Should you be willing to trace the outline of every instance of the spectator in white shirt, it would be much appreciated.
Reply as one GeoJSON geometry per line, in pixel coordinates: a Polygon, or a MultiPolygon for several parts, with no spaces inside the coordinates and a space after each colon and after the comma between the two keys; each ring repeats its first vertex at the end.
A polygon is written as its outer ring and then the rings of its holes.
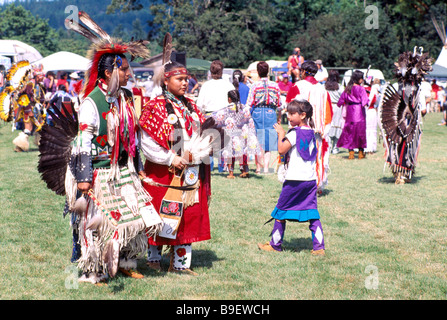
{"type": "Polygon", "coordinates": [[[201,87],[197,101],[197,105],[203,113],[210,113],[219,110],[228,106],[228,92],[235,89],[232,83],[226,79],[222,79],[222,73],[224,67],[222,61],[216,60],[211,63],[210,70],[212,79],[205,82],[201,87]]]}
{"type": "Polygon", "coordinates": [[[322,65],[322,60],[316,60],[315,62],[316,66],[317,64],[318,70],[315,76],[314,76],[317,81],[323,84],[327,81],[328,77],[328,73],[326,68],[322,65]]]}

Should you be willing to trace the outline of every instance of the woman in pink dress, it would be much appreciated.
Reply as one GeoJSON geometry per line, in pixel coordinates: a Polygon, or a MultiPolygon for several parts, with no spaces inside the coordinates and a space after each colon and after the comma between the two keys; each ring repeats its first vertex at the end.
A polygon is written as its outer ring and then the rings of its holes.
{"type": "Polygon", "coordinates": [[[346,115],[344,128],[337,143],[337,147],[345,148],[349,150],[349,159],[354,159],[354,148],[359,150],[358,158],[362,160],[365,156],[364,150],[367,146],[366,133],[366,112],[365,108],[368,104],[369,99],[365,89],[362,85],[363,81],[363,72],[357,70],[354,71],[348,84],[338,101],[337,106],[340,107],[344,105],[346,109],[346,115]]]}

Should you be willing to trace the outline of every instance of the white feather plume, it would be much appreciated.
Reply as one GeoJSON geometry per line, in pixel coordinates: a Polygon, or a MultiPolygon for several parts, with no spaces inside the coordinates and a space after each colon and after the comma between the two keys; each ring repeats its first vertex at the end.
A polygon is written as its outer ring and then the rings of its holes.
{"type": "Polygon", "coordinates": [[[189,146],[187,150],[192,156],[194,164],[200,164],[202,159],[210,155],[212,150],[213,144],[217,137],[214,135],[207,132],[201,133],[196,132],[192,135],[189,146]]]}
{"type": "Polygon", "coordinates": [[[103,219],[101,214],[98,214],[94,216],[88,221],[86,228],[90,230],[99,230],[103,222],[103,219]]]}
{"type": "Polygon", "coordinates": [[[110,276],[110,277],[114,277],[116,274],[118,270],[119,262],[119,242],[115,239],[111,238],[106,244],[103,253],[103,259],[107,266],[108,272],[110,276]]]}

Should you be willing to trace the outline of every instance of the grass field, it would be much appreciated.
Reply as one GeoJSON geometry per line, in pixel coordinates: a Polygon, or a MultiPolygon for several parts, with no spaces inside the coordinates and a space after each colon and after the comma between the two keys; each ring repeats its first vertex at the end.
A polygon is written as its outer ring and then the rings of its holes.
{"type": "MultiPolygon", "coordinates": [[[[411,184],[395,185],[390,172],[384,169],[383,149],[363,160],[347,160],[347,151],[330,157],[329,187],[318,199],[326,246],[326,257],[316,257],[309,255],[312,248],[308,223],[288,223],[284,240],[285,251],[281,253],[260,252],[255,244],[269,240],[272,224],[265,225],[281,191],[281,186],[275,175],[251,175],[250,179],[227,180],[225,175],[214,171],[212,178],[212,198],[210,206],[212,240],[193,244],[192,268],[200,275],[196,277],[177,275],[165,272],[157,273],[147,268],[144,257],[138,262],[145,279],[135,280],[119,275],[103,287],[76,282],[77,270],[70,262],[71,250],[71,232],[68,219],[62,216],[64,198],[56,195],[46,188],[37,171],[38,150],[34,145],[29,153],[14,153],[12,141],[18,132],[12,132],[9,124],[1,124],[0,131],[0,299],[76,300],[140,299],[163,300],[177,299],[186,300],[315,300],[379,300],[383,299],[406,300],[443,300],[447,298],[447,219],[446,210],[447,146],[447,127],[437,125],[442,116],[438,113],[427,115],[424,120],[424,132],[416,175],[411,184]]],[[[162,266],[166,271],[168,264],[168,257],[164,256],[162,266]]]]}

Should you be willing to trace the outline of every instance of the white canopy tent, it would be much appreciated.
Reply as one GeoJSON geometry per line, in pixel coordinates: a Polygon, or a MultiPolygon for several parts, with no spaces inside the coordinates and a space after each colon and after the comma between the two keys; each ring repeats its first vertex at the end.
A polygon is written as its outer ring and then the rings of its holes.
{"type": "Polygon", "coordinates": [[[447,68],[447,44],[444,46],[443,46],[441,51],[435,63],[435,64],[445,68],[447,68]]]}
{"type": "Polygon", "coordinates": [[[70,71],[85,71],[89,68],[90,60],[77,54],[65,51],[61,51],[50,55],[42,59],[36,61],[31,64],[37,66],[42,65],[43,69],[43,72],[54,71],[63,71],[61,70],[70,71]]]}
{"type": "Polygon", "coordinates": [[[429,73],[429,77],[447,79],[447,40],[446,31],[443,21],[440,26],[433,16],[432,21],[439,36],[440,36],[443,46],[439,55],[436,61],[433,65],[433,70],[429,73]]]}
{"type": "Polygon", "coordinates": [[[11,59],[7,57],[0,55],[0,65],[3,65],[6,71],[7,70],[11,67],[11,59]]]}
{"type": "Polygon", "coordinates": [[[10,58],[12,63],[18,62],[23,60],[27,60],[31,63],[37,60],[42,59],[42,55],[33,47],[27,44],[17,40],[0,40],[0,55],[10,58]]]}
{"type": "Polygon", "coordinates": [[[364,77],[367,77],[371,79],[378,79],[382,81],[380,82],[385,82],[385,79],[382,71],[378,69],[353,69],[346,71],[343,76],[342,83],[343,86],[347,86],[350,80],[353,71],[358,70],[364,73],[364,77]]]}

